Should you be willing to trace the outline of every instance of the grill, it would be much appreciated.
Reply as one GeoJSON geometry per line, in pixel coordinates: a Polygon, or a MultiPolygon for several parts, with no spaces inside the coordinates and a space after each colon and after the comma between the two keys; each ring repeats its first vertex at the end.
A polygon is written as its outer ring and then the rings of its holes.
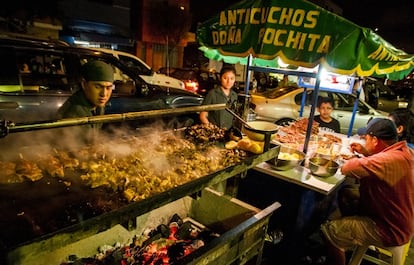
{"type": "MultiPolygon", "coordinates": [[[[176,213],[194,220],[206,227],[219,231],[220,236],[182,259],[180,264],[229,264],[234,263],[243,264],[254,257],[260,258],[269,219],[271,215],[280,205],[277,201],[265,209],[261,210],[209,188],[226,180],[244,173],[258,164],[278,156],[280,146],[274,146],[260,155],[249,155],[231,165],[187,181],[138,200],[128,200],[119,190],[102,187],[91,188],[80,181],[80,172],[73,170],[65,171],[65,178],[47,176],[37,181],[0,185],[0,223],[3,228],[0,233],[1,264],[61,264],[75,255],[79,257],[89,257],[95,255],[98,247],[119,242],[124,243],[134,235],[140,234],[145,229],[161,223],[176,213]]],[[[160,188],[150,185],[150,189],[160,188]]]]}
{"type": "MultiPolygon", "coordinates": [[[[143,228],[148,225],[139,221],[141,217],[153,212],[166,205],[170,208],[169,204],[178,200],[189,200],[189,195],[201,199],[189,202],[192,210],[184,215],[190,215],[208,228],[212,222],[199,217],[196,208],[205,213],[204,201],[213,201],[210,199],[203,200],[205,188],[220,183],[278,155],[279,145],[262,154],[245,157],[241,162],[195,179],[139,201],[129,202],[116,191],[110,192],[106,189],[100,187],[92,189],[74,181],[68,186],[64,180],[52,177],[45,177],[38,181],[1,185],[0,190],[2,218],[2,226],[8,229],[2,229],[1,236],[2,250],[5,264],[45,264],[41,260],[48,260],[50,264],[59,264],[75,253],[71,253],[73,245],[82,242],[94,242],[93,248],[95,252],[99,245],[109,244],[105,238],[109,234],[131,234],[122,231],[135,231],[143,228]],[[102,236],[103,240],[95,240],[96,236],[102,236]],[[52,256],[56,258],[57,263],[51,262],[52,256]]],[[[251,206],[237,206],[246,212],[240,220],[238,209],[234,214],[216,222],[226,223],[228,219],[238,219],[236,223],[227,224],[228,230],[224,229],[216,242],[217,246],[212,249],[206,246],[194,252],[198,259],[206,259],[206,265],[212,254],[228,244],[228,240],[243,242],[241,235],[245,233],[252,234],[250,240],[257,240],[254,252],[246,243],[245,249],[226,258],[227,252],[213,254],[222,259],[248,258],[259,254],[264,238],[263,234],[267,227],[268,217],[277,206],[273,205],[270,209],[265,211],[253,210],[251,206]],[[209,249],[208,253],[200,254],[209,249]]],[[[219,216],[228,210],[217,209],[223,204],[224,199],[216,199],[211,210],[219,210],[210,216],[219,216]]],[[[78,172],[73,171],[73,177],[65,175],[65,179],[76,179],[78,172]]],[[[173,207],[174,212],[181,212],[179,208],[173,207]]],[[[157,218],[161,220],[166,217],[162,214],[157,218]]],[[[87,249],[83,245],[80,249],[87,249]]]]}

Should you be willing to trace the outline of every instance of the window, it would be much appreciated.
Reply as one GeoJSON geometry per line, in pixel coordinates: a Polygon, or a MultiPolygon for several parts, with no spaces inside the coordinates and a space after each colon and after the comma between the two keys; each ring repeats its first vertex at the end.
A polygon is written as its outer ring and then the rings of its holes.
{"type": "Polygon", "coordinates": [[[44,52],[33,50],[18,50],[16,53],[17,66],[19,70],[19,76],[23,90],[26,92],[38,92],[42,90],[53,90],[70,91],[72,87],[68,79],[64,55],[59,53],[44,52]]]}

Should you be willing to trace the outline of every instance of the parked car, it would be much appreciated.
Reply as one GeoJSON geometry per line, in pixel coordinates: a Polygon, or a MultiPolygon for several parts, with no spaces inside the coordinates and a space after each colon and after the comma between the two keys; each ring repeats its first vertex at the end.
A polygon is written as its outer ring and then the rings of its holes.
{"type": "Polygon", "coordinates": [[[185,83],[185,89],[194,92],[196,92],[202,95],[207,95],[208,91],[215,87],[219,83],[220,79],[218,72],[201,70],[197,68],[181,68],[167,67],[159,68],[159,72],[181,80],[185,83]]]}
{"type": "MultiPolygon", "coordinates": [[[[269,121],[280,125],[284,125],[300,118],[301,103],[304,92],[306,96],[302,117],[309,117],[310,107],[312,103],[313,93],[313,89],[309,89],[305,90],[299,87],[290,86],[268,90],[262,93],[252,93],[251,98],[251,102],[256,113],[256,119],[269,121]]],[[[330,97],[333,101],[335,110],[332,112],[332,116],[340,122],[341,126],[341,133],[347,134],[351,124],[351,119],[356,98],[354,94],[344,94],[337,92],[319,91],[320,96],[330,97]]],[[[387,113],[375,109],[364,101],[359,100],[355,118],[352,129],[352,133],[355,134],[357,129],[361,127],[365,127],[367,123],[371,118],[378,117],[387,117],[387,113]]]]}
{"type": "MultiPolygon", "coordinates": [[[[106,108],[106,114],[115,114],[150,110],[175,108],[201,105],[203,98],[202,96],[185,90],[149,84],[135,71],[110,54],[101,52],[97,53],[89,49],[69,46],[56,43],[14,39],[0,37],[0,55],[2,59],[0,63],[0,120],[6,120],[18,124],[54,120],[58,109],[74,91],[80,89],[81,79],[80,66],[89,60],[102,60],[112,65],[115,70],[114,82],[115,86],[112,96],[106,108]]],[[[161,117],[170,124],[176,127],[190,122],[197,118],[197,113],[191,114],[161,117]]],[[[139,127],[145,124],[144,120],[139,119],[125,122],[134,128],[139,127]]],[[[6,140],[10,140],[9,135],[6,140]]]]}
{"type": "Polygon", "coordinates": [[[408,104],[408,100],[405,98],[400,98],[390,87],[386,85],[380,80],[374,78],[368,77],[365,81],[364,88],[364,92],[366,101],[374,108],[383,111],[390,112],[398,108],[407,108],[408,104]]]}
{"type": "Polygon", "coordinates": [[[184,82],[179,79],[155,72],[152,68],[139,58],[132,54],[125,52],[104,48],[91,48],[94,50],[112,54],[114,56],[124,63],[129,67],[138,73],[140,77],[150,84],[170,87],[182,89],[186,89],[185,88],[184,82]]]}

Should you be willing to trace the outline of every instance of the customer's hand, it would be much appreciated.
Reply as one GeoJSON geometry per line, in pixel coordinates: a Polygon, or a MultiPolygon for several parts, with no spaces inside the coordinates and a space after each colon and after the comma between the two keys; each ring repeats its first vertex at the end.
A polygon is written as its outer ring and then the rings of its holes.
{"type": "Polygon", "coordinates": [[[352,153],[356,152],[365,156],[367,155],[367,151],[362,144],[354,142],[350,144],[350,149],[352,153]]]}

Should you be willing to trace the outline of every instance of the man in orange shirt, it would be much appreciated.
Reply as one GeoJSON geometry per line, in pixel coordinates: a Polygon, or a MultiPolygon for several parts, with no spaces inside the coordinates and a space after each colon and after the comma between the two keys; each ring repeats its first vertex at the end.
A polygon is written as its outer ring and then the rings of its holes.
{"type": "Polygon", "coordinates": [[[361,153],[364,157],[351,159],[344,164],[341,169],[342,173],[348,177],[356,178],[359,182],[359,196],[358,215],[344,217],[324,223],[321,228],[328,247],[328,257],[333,265],[345,265],[346,260],[345,251],[351,250],[357,245],[375,245],[381,247],[399,246],[408,242],[414,235],[414,167],[414,152],[407,145],[405,141],[398,141],[396,126],[392,120],[384,118],[375,118],[368,123],[367,127],[361,130],[365,137],[365,147],[358,143],[351,143],[351,151],[361,153]]]}

